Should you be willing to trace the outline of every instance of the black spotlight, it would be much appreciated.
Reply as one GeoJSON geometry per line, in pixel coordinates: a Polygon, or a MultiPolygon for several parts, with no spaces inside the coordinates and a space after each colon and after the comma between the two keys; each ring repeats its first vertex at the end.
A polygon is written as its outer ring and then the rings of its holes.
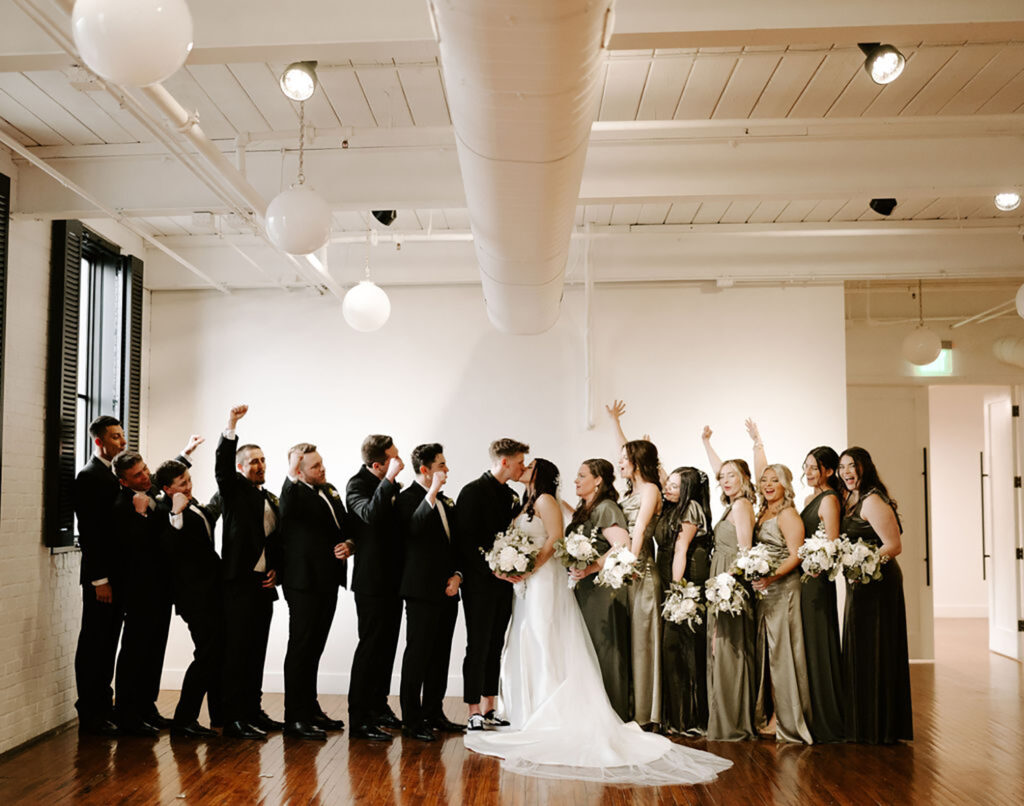
{"type": "Polygon", "coordinates": [[[395,220],[397,216],[397,211],[391,210],[376,210],[371,212],[376,220],[386,227],[391,225],[395,220]]]}
{"type": "Polygon", "coordinates": [[[869,201],[869,207],[877,213],[883,216],[890,216],[897,205],[897,201],[892,198],[876,198],[869,201]]]}

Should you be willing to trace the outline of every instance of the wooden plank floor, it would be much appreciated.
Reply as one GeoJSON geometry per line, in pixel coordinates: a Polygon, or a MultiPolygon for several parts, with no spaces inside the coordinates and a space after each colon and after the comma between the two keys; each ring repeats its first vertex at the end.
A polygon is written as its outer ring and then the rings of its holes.
{"type": "MultiPolygon", "coordinates": [[[[590,783],[540,780],[502,773],[496,760],[468,753],[457,735],[430,745],[397,739],[389,745],[348,741],[346,733],[334,733],[326,744],[283,739],[278,733],[265,743],[217,739],[208,742],[172,741],[165,732],[159,739],[81,740],[72,729],[0,760],[0,804],[348,804],[537,804],[622,806],[634,804],[1024,804],[1024,672],[1021,664],[987,652],[986,622],[977,620],[944,620],[936,624],[937,662],[912,665],[916,741],[897,747],[783,745],[768,741],[738,743],[686,742],[733,759],[734,767],[709,786],[660,788],[604,786],[590,783]]],[[[344,696],[321,698],[330,715],[347,717],[344,696]]],[[[281,695],[267,695],[268,712],[281,716],[281,695]]],[[[165,714],[171,713],[177,692],[164,692],[160,705],[165,714]]],[[[448,715],[462,720],[465,708],[453,698],[448,715]]]]}

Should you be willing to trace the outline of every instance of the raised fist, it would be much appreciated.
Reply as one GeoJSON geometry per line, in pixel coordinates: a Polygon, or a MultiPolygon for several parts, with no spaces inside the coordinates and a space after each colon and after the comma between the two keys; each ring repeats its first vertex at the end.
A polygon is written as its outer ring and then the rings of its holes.
{"type": "Polygon", "coordinates": [[[235,406],[230,409],[228,421],[229,429],[233,430],[239,420],[244,417],[248,410],[248,404],[241,404],[235,406]]]}
{"type": "Polygon", "coordinates": [[[150,500],[149,496],[145,493],[136,492],[133,498],[133,505],[136,512],[141,515],[146,515],[148,512],[150,500]]]}
{"type": "Polygon", "coordinates": [[[185,456],[190,456],[195,449],[205,441],[205,438],[198,434],[194,434],[189,437],[188,443],[182,453],[185,456]]]}
{"type": "Polygon", "coordinates": [[[182,493],[178,492],[173,494],[172,501],[172,514],[178,515],[187,508],[189,503],[189,498],[182,493]]]}
{"type": "Polygon", "coordinates": [[[404,461],[399,457],[395,456],[390,458],[387,468],[386,476],[389,481],[393,481],[404,468],[404,461]]]}
{"type": "Polygon", "coordinates": [[[703,427],[702,436],[702,440],[707,441],[711,439],[712,435],[712,429],[707,425],[703,427]]]}
{"type": "Polygon", "coordinates": [[[430,489],[435,492],[439,491],[446,481],[447,475],[444,471],[437,471],[432,475],[430,489]]]}

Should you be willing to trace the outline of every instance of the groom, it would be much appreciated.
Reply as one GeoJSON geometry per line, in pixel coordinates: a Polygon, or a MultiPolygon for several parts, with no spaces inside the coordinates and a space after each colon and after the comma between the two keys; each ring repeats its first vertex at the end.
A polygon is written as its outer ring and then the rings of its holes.
{"type": "Polygon", "coordinates": [[[505,726],[509,723],[498,718],[494,711],[498,685],[501,651],[512,608],[512,587],[492,573],[482,553],[490,549],[497,534],[508,528],[520,507],[519,498],[506,482],[522,477],[529,446],[514,439],[504,438],[490,444],[491,469],[461,489],[456,506],[456,545],[460,567],[464,574],[462,592],[467,634],[467,647],[463,666],[464,700],[469,706],[469,730],[482,730],[487,726],[505,726]]]}

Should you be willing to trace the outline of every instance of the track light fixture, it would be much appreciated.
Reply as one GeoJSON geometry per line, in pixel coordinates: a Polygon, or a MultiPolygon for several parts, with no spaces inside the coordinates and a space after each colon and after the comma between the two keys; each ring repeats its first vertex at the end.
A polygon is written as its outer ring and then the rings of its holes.
{"type": "Polygon", "coordinates": [[[316,69],[317,61],[304,61],[289,64],[280,77],[280,85],[283,92],[290,99],[301,102],[309,99],[313,94],[317,85],[316,69]]]}
{"type": "Polygon", "coordinates": [[[994,198],[994,205],[1001,211],[1007,212],[1017,209],[1021,203],[1021,194],[1015,191],[1008,191],[996,194],[994,198]]]}
{"type": "Polygon", "coordinates": [[[865,55],[865,70],[874,82],[881,85],[889,84],[900,76],[905,66],[906,60],[902,53],[890,44],[868,43],[860,43],[858,46],[865,55]]]}
{"type": "Polygon", "coordinates": [[[386,227],[390,226],[397,219],[397,211],[391,210],[375,210],[371,212],[373,217],[382,225],[386,227]]]}
{"type": "Polygon", "coordinates": [[[893,198],[876,198],[869,201],[869,207],[875,212],[883,216],[890,216],[897,205],[897,200],[893,198]]]}

